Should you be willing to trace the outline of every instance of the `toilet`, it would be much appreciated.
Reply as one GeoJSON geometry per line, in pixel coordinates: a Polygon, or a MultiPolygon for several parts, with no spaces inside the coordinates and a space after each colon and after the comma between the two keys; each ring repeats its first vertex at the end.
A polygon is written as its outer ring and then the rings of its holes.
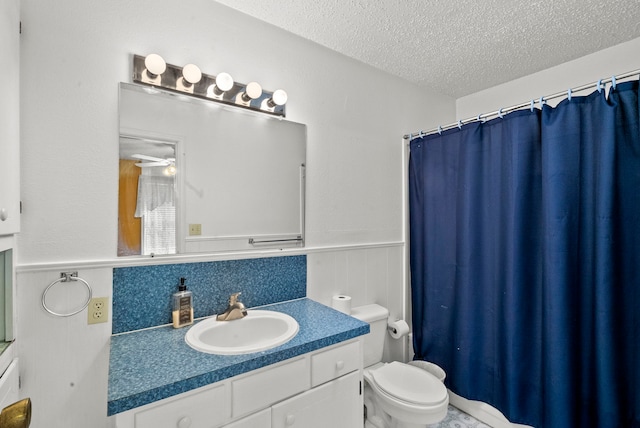
{"type": "Polygon", "coordinates": [[[446,387],[436,376],[420,367],[399,362],[381,363],[387,329],[388,309],[376,304],[352,308],[351,316],[370,324],[370,333],[364,336],[364,380],[365,428],[424,428],[428,425],[436,423],[444,419],[447,413],[449,398],[446,387]]]}

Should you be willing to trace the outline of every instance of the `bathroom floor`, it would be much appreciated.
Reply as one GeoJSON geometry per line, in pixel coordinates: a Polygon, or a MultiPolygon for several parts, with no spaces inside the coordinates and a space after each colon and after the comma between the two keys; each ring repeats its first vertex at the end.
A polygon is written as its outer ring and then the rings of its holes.
{"type": "Polygon", "coordinates": [[[447,416],[439,423],[428,425],[429,428],[490,428],[489,426],[481,422],[469,415],[454,407],[449,404],[447,416]]]}

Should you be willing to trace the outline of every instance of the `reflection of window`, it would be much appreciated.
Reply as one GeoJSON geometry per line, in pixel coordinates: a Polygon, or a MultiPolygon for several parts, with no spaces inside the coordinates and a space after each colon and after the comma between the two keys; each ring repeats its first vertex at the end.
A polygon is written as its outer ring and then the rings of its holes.
{"type": "Polygon", "coordinates": [[[148,255],[151,254],[176,254],[175,229],[175,208],[174,204],[165,203],[146,213],[142,217],[142,254],[148,255]]]}
{"type": "Polygon", "coordinates": [[[138,177],[138,195],[135,216],[142,218],[142,254],[172,254],[176,252],[175,232],[175,176],[160,176],[143,174],[138,177]]]}

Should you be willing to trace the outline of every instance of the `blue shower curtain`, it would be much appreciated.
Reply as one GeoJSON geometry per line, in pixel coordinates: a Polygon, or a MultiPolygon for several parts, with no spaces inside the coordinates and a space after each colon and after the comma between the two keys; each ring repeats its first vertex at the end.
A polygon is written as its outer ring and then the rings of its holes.
{"type": "Polygon", "coordinates": [[[606,97],[604,91],[563,101],[555,108],[545,105],[542,110],[518,111],[484,123],[476,123],[413,140],[410,145],[409,179],[411,280],[415,358],[433,361],[447,370],[447,387],[465,398],[487,402],[500,410],[510,421],[542,428],[605,427],[640,427],[640,143],[638,82],[624,82],[606,97]]]}

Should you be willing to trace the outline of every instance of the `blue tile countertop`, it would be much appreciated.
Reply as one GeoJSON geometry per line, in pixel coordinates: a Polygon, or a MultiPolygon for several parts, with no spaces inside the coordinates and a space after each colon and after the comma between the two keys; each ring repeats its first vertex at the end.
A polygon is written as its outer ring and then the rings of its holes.
{"type": "Polygon", "coordinates": [[[286,344],[264,351],[241,355],[215,355],[196,351],[186,344],[185,335],[189,328],[176,329],[166,326],[111,336],[108,396],[108,415],[112,415],[219,381],[356,337],[369,333],[368,324],[307,298],[297,300],[264,306],[259,309],[283,312],[295,318],[299,325],[299,332],[286,344]]]}

